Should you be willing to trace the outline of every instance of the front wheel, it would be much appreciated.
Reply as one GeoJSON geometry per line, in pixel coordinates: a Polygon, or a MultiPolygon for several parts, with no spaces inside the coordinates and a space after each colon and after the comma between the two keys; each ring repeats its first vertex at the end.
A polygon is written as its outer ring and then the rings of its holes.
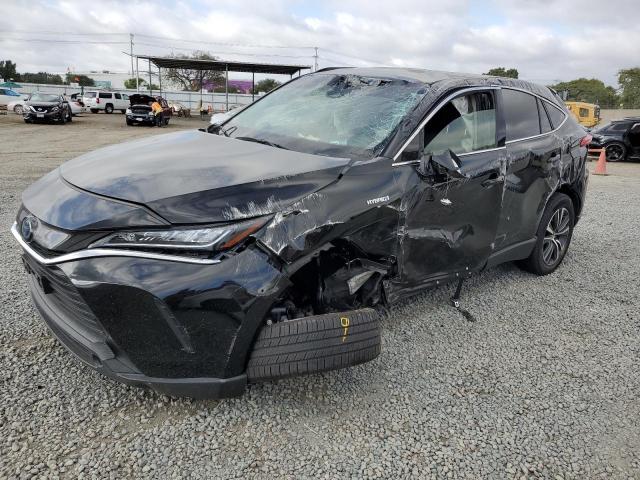
{"type": "Polygon", "coordinates": [[[22,105],[16,105],[14,108],[14,113],[18,115],[22,115],[24,110],[22,105]]]}
{"type": "Polygon", "coordinates": [[[575,220],[575,213],[571,199],[565,194],[557,193],[548,202],[538,228],[535,247],[528,258],[519,262],[518,265],[525,270],[538,275],[546,275],[555,271],[562,261],[568,249],[572,236],[575,220]]]}
{"type": "Polygon", "coordinates": [[[111,104],[107,104],[105,107],[105,113],[110,114],[112,114],[114,110],[113,106],[111,104]]]}
{"type": "Polygon", "coordinates": [[[605,147],[606,159],[609,162],[615,162],[624,160],[626,155],[626,149],[624,145],[620,143],[611,143],[605,147]]]}

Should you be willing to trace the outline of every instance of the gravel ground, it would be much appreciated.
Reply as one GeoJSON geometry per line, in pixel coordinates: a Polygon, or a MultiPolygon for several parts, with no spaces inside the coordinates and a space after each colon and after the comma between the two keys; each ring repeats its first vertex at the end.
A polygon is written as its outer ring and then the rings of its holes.
{"type": "MultiPolygon", "coordinates": [[[[67,126],[27,126],[12,116],[0,117],[0,258],[0,301],[4,307],[0,315],[0,477],[5,478],[203,478],[615,478],[640,478],[640,286],[639,273],[640,164],[609,165],[610,177],[591,177],[587,207],[563,266],[555,274],[539,279],[507,264],[469,281],[463,292],[463,305],[476,321],[469,321],[447,304],[454,286],[427,292],[394,307],[383,321],[383,353],[375,361],[347,370],[253,386],[240,398],[221,401],[177,400],[114,383],[79,363],[48,334],[30,302],[17,247],[7,230],[19,205],[20,192],[35,179],[68,158],[101,145],[142,135],[164,133],[158,129],[124,127],[122,115],[88,115],[67,126]]],[[[164,131],[201,126],[201,121],[180,121],[164,131]]]]}

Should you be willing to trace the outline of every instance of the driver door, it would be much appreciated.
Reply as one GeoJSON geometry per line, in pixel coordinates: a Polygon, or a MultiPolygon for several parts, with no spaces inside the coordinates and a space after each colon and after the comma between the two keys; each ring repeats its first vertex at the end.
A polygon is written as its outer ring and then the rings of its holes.
{"type": "Polygon", "coordinates": [[[398,160],[398,168],[402,168],[406,183],[400,232],[400,278],[405,287],[422,286],[469,274],[482,268],[493,250],[500,215],[505,175],[506,155],[504,145],[504,123],[498,120],[495,90],[474,90],[459,95],[444,104],[436,111],[398,160]],[[428,159],[438,155],[447,155],[449,150],[456,154],[459,164],[458,175],[454,176],[428,159]],[[415,160],[403,161],[404,158],[413,159],[422,158],[421,165],[428,165],[426,174],[415,160]]]}

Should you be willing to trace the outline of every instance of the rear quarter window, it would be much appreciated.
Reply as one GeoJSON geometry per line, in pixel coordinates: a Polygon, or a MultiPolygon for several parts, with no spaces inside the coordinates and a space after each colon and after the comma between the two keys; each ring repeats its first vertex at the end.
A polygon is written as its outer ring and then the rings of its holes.
{"type": "Polygon", "coordinates": [[[559,109],[549,104],[546,105],[548,111],[551,122],[554,129],[558,128],[561,125],[565,118],[565,114],[559,109]]]}
{"type": "Polygon", "coordinates": [[[532,95],[519,91],[507,89],[503,89],[502,94],[507,134],[507,141],[512,140],[516,140],[541,134],[540,123],[538,115],[537,99],[532,95]]]}
{"type": "Polygon", "coordinates": [[[99,96],[99,98],[107,99],[111,99],[112,98],[112,94],[110,93],[100,93],[99,96]]]}

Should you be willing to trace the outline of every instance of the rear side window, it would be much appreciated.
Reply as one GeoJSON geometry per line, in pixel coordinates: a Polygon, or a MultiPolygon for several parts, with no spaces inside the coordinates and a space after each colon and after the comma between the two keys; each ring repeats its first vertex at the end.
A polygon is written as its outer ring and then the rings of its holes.
{"type": "Polygon", "coordinates": [[[589,113],[588,109],[584,108],[579,108],[579,116],[582,117],[588,117],[589,113]]]}
{"type": "Polygon", "coordinates": [[[557,108],[549,104],[546,105],[548,111],[551,122],[554,129],[558,128],[565,119],[565,114],[563,113],[557,108]]]}
{"type": "Polygon", "coordinates": [[[108,99],[112,98],[112,94],[110,93],[101,93],[103,92],[99,93],[99,98],[108,99]]]}
{"type": "Polygon", "coordinates": [[[507,134],[507,141],[512,140],[516,140],[541,134],[540,123],[538,116],[537,98],[532,95],[519,91],[507,89],[503,89],[502,94],[507,134]]]}
{"type": "Polygon", "coordinates": [[[553,130],[544,105],[540,99],[537,99],[538,109],[540,120],[540,127],[542,133],[547,133],[553,130]]]}
{"type": "Polygon", "coordinates": [[[425,126],[425,154],[438,154],[450,149],[456,154],[472,152],[496,147],[496,114],[493,94],[489,92],[483,92],[457,97],[443,106],[425,126]]]}

